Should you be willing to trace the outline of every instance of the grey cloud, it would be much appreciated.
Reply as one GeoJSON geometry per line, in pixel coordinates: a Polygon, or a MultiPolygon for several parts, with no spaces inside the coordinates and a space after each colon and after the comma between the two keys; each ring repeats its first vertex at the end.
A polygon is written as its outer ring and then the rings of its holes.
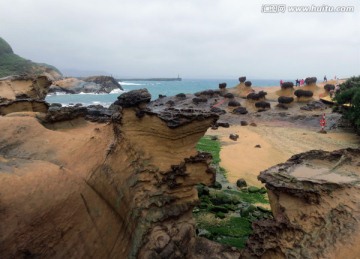
{"type": "MultiPolygon", "coordinates": [[[[75,68],[81,70],[107,71],[112,74],[122,76],[176,76],[178,72],[184,77],[191,78],[198,77],[236,77],[242,74],[258,78],[292,78],[310,75],[321,76],[325,74],[343,76],[359,74],[360,61],[359,42],[360,6],[358,1],[341,1],[341,5],[355,5],[355,13],[297,13],[269,14],[261,13],[261,6],[269,1],[249,1],[245,3],[233,0],[187,1],[135,1],[127,0],[117,1],[81,0],[75,1],[13,0],[1,4],[0,15],[0,35],[12,45],[16,53],[32,60],[52,64],[60,68],[75,68]]],[[[316,1],[282,1],[294,5],[316,4],[316,1]]],[[[320,4],[339,5],[339,1],[328,0],[320,4]]]]}

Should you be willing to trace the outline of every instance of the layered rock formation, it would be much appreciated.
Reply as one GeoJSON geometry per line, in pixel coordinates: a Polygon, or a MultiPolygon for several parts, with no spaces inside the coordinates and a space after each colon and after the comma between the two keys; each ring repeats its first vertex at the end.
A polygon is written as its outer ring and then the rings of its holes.
{"type": "Polygon", "coordinates": [[[48,104],[44,100],[46,96],[48,89],[52,82],[45,76],[31,77],[33,76],[10,76],[12,77],[7,77],[0,80],[0,115],[5,115],[13,112],[30,111],[38,112],[42,112],[46,113],[48,108],[48,104]]]}
{"type": "Polygon", "coordinates": [[[250,237],[241,258],[324,258],[328,259],[337,258],[359,258],[360,250],[358,244],[360,240],[359,228],[360,214],[359,200],[360,196],[360,149],[345,149],[332,152],[315,150],[300,154],[294,156],[285,163],[273,167],[260,173],[259,179],[266,185],[274,218],[273,220],[260,221],[253,224],[254,233],[250,237]]]}
{"type": "Polygon", "coordinates": [[[198,201],[197,191],[194,187],[197,183],[213,184],[215,177],[214,172],[209,166],[211,155],[196,152],[195,146],[199,139],[218,117],[212,113],[190,110],[178,110],[164,107],[152,110],[147,107],[146,90],[122,96],[108,111],[98,112],[85,107],[51,107],[48,113],[9,113],[5,116],[0,116],[0,218],[1,225],[0,238],[0,255],[4,258],[67,258],[208,258],[210,253],[213,258],[235,258],[239,256],[238,252],[201,238],[196,237],[192,209],[198,201]]]}
{"type": "Polygon", "coordinates": [[[94,76],[92,77],[88,77],[83,79],[75,78],[67,78],[56,81],[52,85],[49,90],[49,93],[57,93],[59,92],[72,94],[85,93],[109,93],[114,90],[124,90],[121,86],[113,77],[107,76],[94,76]]]}

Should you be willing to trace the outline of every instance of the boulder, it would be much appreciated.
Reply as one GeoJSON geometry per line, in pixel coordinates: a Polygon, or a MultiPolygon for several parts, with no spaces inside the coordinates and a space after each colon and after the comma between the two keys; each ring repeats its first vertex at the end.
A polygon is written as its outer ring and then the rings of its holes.
{"type": "Polygon", "coordinates": [[[226,111],[220,108],[216,107],[213,107],[209,110],[212,112],[220,115],[225,114],[226,114],[226,111]]]}
{"type": "Polygon", "coordinates": [[[278,102],[281,104],[289,104],[293,102],[294,100],[294,98],[292,97],[281,96],[278,98],[278,102]]]}
{"type": "Polygon", "coordinates": [[[218,190],[222,189],[222,185],[218,182],[216,180],[213,184],[213,185],[210,186],[211,188],[218,189],[218,190]]]}
{"type": "Polygon", "coordinates": [[[283,103],[279,103],[275,106],[277,107],[285,110],[289,109],[288,105],[283,103]]]}
{"type": "Polygon", "coordinates": [[[283,82],[281,86],[281,89],[285,90],[286,89],[290,89],[294,88],[294,86],[293,82],[283,82]]]}
{"type": "Polygon", "coordinates": [[[246,98],[249,100],[259,101],[260,100],[265,99],[265,97],[267,94],[267,92],[263,91],[261,91],[257,93],[253,92],[248,94],[246,98]]]}
{"type": "Polygon", "coordinates": [[[248,126],[248,122],[246,121],[240,121],[240,125],[243,126],[248,126]]]}
{"type": "Polygon", "coordinates": [[[360,252],[359,242],[360,220],[360,208],[357,202],[360,196],[359,181],[360,150],[347,148],[330,152],[319,150],[314,150],[292,156],[289,160],[261,172],[258,178],[267,188],[273,215],[271,219],[257,221],[252,223],[253,231],[242,253],[242,258],[327,258],[331,259],[342,258],[357,258],[360,252]]]}
{"type": "Polygon", "coordinates": [[[246,181],[242,178],[238,179],[236,183],[237,187],[242,188],[242,187],[246,187],[247,185],[246,181]]]}
{"type": "Polygon", "coordinates": [[[213,90],[209,89],[211,90],[207,90],[195,93],[194,95],[198,97],[202,96],[211,98],[216,96],[220,95],[220,91],[218,90],[213,90]]]}
{"type": "Polygon", "coordinates": [[[226,98],[233,99],[234,98],[234,94],[230,93],[227,93],[223,96],[226,98]]]}
{"type": "Polygon", "coordinates": [[[328,92],[333,91],[331,90],[335,90],[335,85],[331,84],[326,84],[325,86],[324,84],[324,89],[328,92]]]}
{"type": "Polygon", "coordinates": [[[228,106],[231,107],[238,107],[242,105],[238,102],[239,101],[234,100],[232,100],[228,102],[228,106]]]}
{"type": "Polygon", "coordinates": [[[246,76],[241,76],[243,77],[239,77],[239,79],[240,83],[244,83],[246,80],[246,76]]]}
{"type": "Polygon", "coordinates": [[[193,103],[197,105],[200,103],[204,103],[208,101],[208,99],[204,97],[194,97],[192,100],[193,103]]]}
{"type": "Polygon", "coordinates": [[[245,81],[245,86],[247,87],[251,87],[252,84],[251,81],[245,81]]]}
{"type": "Polygon", "coordinates": [[[263,101],[258,101],[260,102],[256,102],[255,105],[256,108],[266,110],[266,109],[270,109],[271,107],[269,102],[263,101]]]}
{"type": "Polygon", "coordinates": [[[219,127],[229,128],[230,126],[231,125],[227,122],[216,122],[216,126],[219,127]]]}
{"type": "Polygon", "coordinates": [[[299,89],[295,91],[294,94],[294,95],[298,97],[298,98],[303,97],[309,98],[313,96],[313,93],[314,92],[305,90],[299,89]]]}
{"type": "Polygon", "coordinates": [[[219,86],[220,89],[225,89],[227,85],[226,83],[220,83],[219,86]]]}
{"type": "Polygon", "coordinates": [[[181,100],[185,100],[186,99],[186,95],[184,93],[180,93],[176,95],[176,99],[177,98],[181,100]]]}
{"type": "Polygon", "coordinates": [[[307,77],[305,80],[305,84],[308,85],[312,84],[316,84],[317,80],[317,78],[315,77],[307,77]]]}
{"type": "Polygon", "coordinates": [[[235,108],[232,112],[233,114],[244,115],[248,113],[247,109],[244,107],[239,107],[235,108]]]}
{"type": "Polygon", "coordinates": [[[236,141],[237,141],[237,140],[239,137],[239,135],[237,134],[230,134],[229,137],[231,140],[236,141]]]}
{"type": "Polygon", "coordinates": [[[151,98],[151,95],[146,88],[142,89],[134,90],[121,94],[117,99],[119,100],[115,101],[115,104],[121,106],[125,108],[129,107],[138,106],[139,104],[146,103],[150,102],[151,98]]]}

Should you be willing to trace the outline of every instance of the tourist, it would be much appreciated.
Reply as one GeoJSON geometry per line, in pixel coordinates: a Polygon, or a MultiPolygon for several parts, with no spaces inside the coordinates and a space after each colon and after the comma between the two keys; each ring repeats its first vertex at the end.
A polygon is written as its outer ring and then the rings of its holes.
{"type": "Polygon", "coordinates": [[[301,79],[300,82],[300,86],[303,86],[304,84],[304,79],[301,79]]]}
{"type": "Polygon", "coordinates": [[[280,80],[280,86],[282,86],[283,82],[283,80],[280,80]]]}
{"type": "Polygon", "coordinates": [[[300,82],[297,78],[296,81],[294,82],[296,82],[295,86],[300,86],[300,82]]]}
{"type": "MultiPolygon", "coordinates": [[[[327,82],[327,78],[325,74],[324,78],[324,82],[327,82]]],[[[335,77],[336,77],[336,76],[335,75],[335,77]]]]}

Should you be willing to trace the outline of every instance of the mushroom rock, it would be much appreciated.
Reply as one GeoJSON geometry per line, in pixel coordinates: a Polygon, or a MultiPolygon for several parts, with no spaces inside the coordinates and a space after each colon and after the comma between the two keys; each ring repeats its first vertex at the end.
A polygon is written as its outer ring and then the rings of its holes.
{"type": "Polygon", "coordinates": [[[317,79],[316,77],[309,77],[305,79],[305,86],[302,87],[302,89],[307,91],[311,91],[315,94],[319,93],[317,92],[324,90],[322,89],[316,85],[317,79]]]}
{"type": "Polygon", "coordinates": [[[250,236],[240,258],[325,258],[329,259],[346,258],[356,258],[360,253],[360,206],[358,201],[360,197],[360,172],[359,168],[360,162],[360,149],[343,149],[331,152],[315,150],[295,155],[286,162],[272,167],[260,173],[259,180],[264,183],[269,195],[269,199],[274,218],[266,220],[261,220],[253,223],[253,232],[250,236]]]}
{"type": "Polygon", "coordinates": [[[305,80],[305,84],[307,85],[316,84],[317,80],[317,78],[315,77],[307,77],[305,80]]]}
{"type": "Polygon", "coordinates": [[[246,100],[258,101],[265,100],[265,96],[267,95],[267,92],[261,91],[257,93],[253,92],[248,94],[246,98],[248,99],[246,100]]]}
{"type": "Polygon", "coordinates": [[[288,109],[294,101],[294,98],[293,97],[281,96],[278,98],[278,102],[277,107],[285,109],[288,109]]]}
{"type": "Polygon", "coordinates": [[[294,98],[292,97],[281,96],[278,98],[278,102],[284,104],[289,104],[293,102],[294,100],[294,98]]]}
{"type": "Polygon", "coordinates": [[[294,87],[294,86],[293,82],[285,82],[281,85],[281,89],[285,89],[283,90],[288,89],[293,89],[294,87]]]}
{"type": "Polygon", "coordinates": [[[271,107],[270,103],[265,101],[259,101],[255,103],[255,107],[258,108],[258,111],[264,111],[270,109],[271,107]]]}
{"type": "Polygon", "coordinates": [[[276,90],[276,95],[280,96],[291,97],[293,96],[294,92],[294,86],[293,82],[285,82],[281,85],[281,89],[277,91],[276,90]]]}
{"type": "Polygon", "coordinates": [[[240,83],[244,83],[246,80],[246,76],[241,76],[243,77],[239,77],[239,81],[240,83]]]}
{"type": "Polygon", "coordinates": [[[313,100],[313,95],[314,95],[312,91],[300,89],[297,89],[294,93],[294,94],[297,98],[297,101],[300,102],[308,102],[313,100]]]}
{"type": "Polygon", "coordinates": [[[250,81],[245,81],[246,79],[246,77],[240,77],[239,79],[240,83],[232,89],[232,93],[239,97],[243,98],[247,98],[246,97],[249,93],[254,92],[254,88],[253,90],[251,86],[252,85],[250,81]]]}
{"type": "Polygon", "coordinates": [[[219,86],[220,89],[223,90],[226,88],[227,84],[225,83],[220,83],[219,86]]]}
{"type": "Polygon", "coordinates": [[[251,81],[245,81],[245,83],[244,83],[246,87],[251,87],[252,83],[251,81]]]}

